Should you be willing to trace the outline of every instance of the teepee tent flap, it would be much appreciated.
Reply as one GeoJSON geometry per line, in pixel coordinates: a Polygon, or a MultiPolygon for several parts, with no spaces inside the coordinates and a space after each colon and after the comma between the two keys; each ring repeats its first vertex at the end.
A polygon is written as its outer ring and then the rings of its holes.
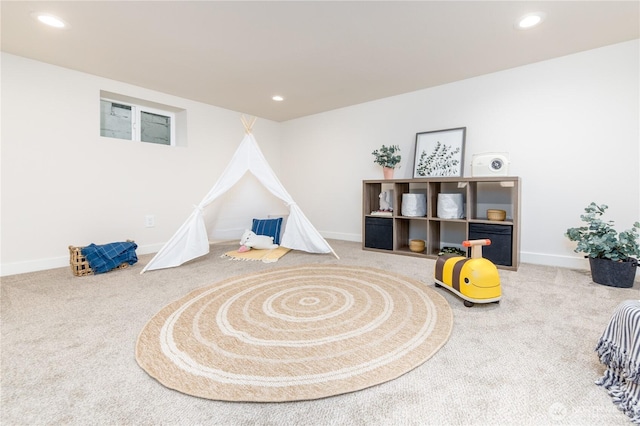
{"type": "Polygon", "coordinates": [[[288,248],[315,253],[332,253],[338,257],[331,247],[310,222],[280,182],[263,155],[251,131],[255,118],[249,123],[242,117],[246,130],[246,134],[227,167],[213,187],[191,214],[187,220],[144,268],[141,273],[151,270],[175,267],[193,259],[209,253],[209,244],[207,230],[204,222],[203,211],[207,206],[234,186],[247,172],[251,172],[265,187],[268,191],[278,198],[284,201],[289,208],[289,215],[282,236],[281,245],[288,248]]]}

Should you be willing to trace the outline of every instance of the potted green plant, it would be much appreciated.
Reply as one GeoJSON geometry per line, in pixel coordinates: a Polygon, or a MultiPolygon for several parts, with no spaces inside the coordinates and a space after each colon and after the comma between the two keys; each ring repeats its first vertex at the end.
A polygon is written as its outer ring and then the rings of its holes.
{"type": "Polygon", "coordinates": [[[393,173],[396,166],[398,167],[401,160],[400,149],[398,145],[394,145],[388,146],[382,145],[382,147],[373,151],[372,154],[375,158],[374,163],[378,164],[383,167],[383,173],[385,179],[389,179],[393,178],[393,173]]]}
{"type": "Polygon", "coordinates": [[[574,251],[585,253],[589,259],[591,272],[593,281],[597,283],[617,287],[632,287],[640,254],[639,238],[640,222],[636,221],[630,229],[618,233],[614,228],[614,221],[606,221],[601,218],[608,208],[607,204],[598,205],[593,202],[585,208],[585,213],[580,216],[581,220],[587,225],[567,229],[565,236],[570,240],[578,243],[574,251]]]}

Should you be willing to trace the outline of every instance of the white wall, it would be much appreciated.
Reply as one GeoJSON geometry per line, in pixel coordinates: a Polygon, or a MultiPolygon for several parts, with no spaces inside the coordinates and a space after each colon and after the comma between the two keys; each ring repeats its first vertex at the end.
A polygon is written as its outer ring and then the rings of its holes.
{"type": "MultiPolygon", "coordinates": [[[[2,58],[2,122],[1,135],[2,140],[1,273],[5,275],[69,265],[68,245],[80,246],[132,239],[139,244],[138,253],[155,252],[175,232],[216,181],[245,135],[239,113],[3,53],[2,58]],[[171,147],[99,137],[99,103],[100,89],[186,109],[188,147],[171,147]],[[144,228],[144,216],[155,214],[155,228],[144,228]]],[[[264,191],[244,183],[230,196],[232,210],[223,212],[219,220],[231,233],[236,232],[238,240],[246,223],[250,223],[252,210],[244,200],[249,196],[264,197],[264,191]],[[240,220],[239,212],[250,216],[244,221],[240,220]]],[[[254,133],[266,157],[276,172],[280,169],[280,124],[262,119],[255,124],[254,133]]]]}
{"type": "MultiPolygon", "coordinates": [[[[563,235],[567,227],[578,226],[581,210],[591,201],[609,204],[611,217],[623,229],[640,217],[639,40],[635,40],[536,64],[281,123],[259,119],[253,132],[272,167],[310,220],[325,237],[361,241],[361,180],[381,178],[381,170],[373,162],[372,151],[383,144],[400,144],[404,158],[397,177],[411,177],[415,136],[417,132],[467,126],[465,175],[469,174],[471,154],[489,151],[508,151],[511,159],[510,174],[522,176],[522,261],[588,268],[586,263],[563,235]]],[[[68,246],[133,239],[140,245],[139,253],[154,252],[171,236],[220,175],[243,136],[239,113],[2,53],[2,129],[1,275],[68,265],[68,246]],[[180,149],[99,137],[99,90],[110,91],[188,109],[188,147],[180,149]],[[144,215],[155,214],[156,228],[144,228],[144,215]]],[[[224,200],[227,204],[216,221],[226,238],[242,229],[250,217],[260,214],[255,197],[266,200],[267,196],[248,179],[224,200]]],[[[279,201],[269,200],[268,213],[281,213],[279,201]]]]}
{"type": "Polygon", "coordinates": [[[366,179],[382,179],[382,171],[373,162],[372,151],[381,145],[399,144],[404,158],[395,177],[404,178],[411,177],[414,157],[415,133],[466,126],[465,176],[469,176],[471,156],[475,153],[505,151],[510,153],[510,174],[522,177],[522,227],[521,246],[523,262],[588,268],[583,256],[573,252],[574,245],[563,236],[568,227],[580,226],[579,216],[591,201],[608,204],[610,216],[622,230],[640,218],[639,131],[640,121],[639,100],[639,40],[619,44],[407,94],[289,121],[283,124],[283,168],[285,184],[299,204],[304,206],[311,221],[325,236],[357,241],[361,240],[361,180],[366,179]]]}

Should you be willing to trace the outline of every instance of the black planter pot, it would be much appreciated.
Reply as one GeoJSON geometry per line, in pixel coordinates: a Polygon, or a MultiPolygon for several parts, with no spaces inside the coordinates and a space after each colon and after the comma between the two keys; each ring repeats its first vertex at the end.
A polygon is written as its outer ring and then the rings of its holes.
{"type": "Polygon", "coordinates": [[[589,257],[590,267],[592,276],[592,280],[596,283],[615,287],[628,288],[633,287],[636,271],[638,264],[638,260],[633,258],[629,258],[625,261],[619,262],[606,259],[593,258],[589,257]]]}

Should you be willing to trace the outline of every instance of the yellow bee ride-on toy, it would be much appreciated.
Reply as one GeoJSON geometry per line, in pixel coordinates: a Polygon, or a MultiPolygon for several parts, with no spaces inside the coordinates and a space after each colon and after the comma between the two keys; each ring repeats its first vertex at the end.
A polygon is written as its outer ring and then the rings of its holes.
{"type": "Polygon", "coordinates": [[[489,239],[471,240],[462,242],[464,247],[471,247],[471,258],[452,255],[445,255],[438,257],[435,267],[435,286],[444,288],[464,299],[464,306],[471,307],[476,303],[499,303],[501,296],[500,278],[496,266],[489,260],[482,257],[482,246],[492,244],[489,239]]]}

